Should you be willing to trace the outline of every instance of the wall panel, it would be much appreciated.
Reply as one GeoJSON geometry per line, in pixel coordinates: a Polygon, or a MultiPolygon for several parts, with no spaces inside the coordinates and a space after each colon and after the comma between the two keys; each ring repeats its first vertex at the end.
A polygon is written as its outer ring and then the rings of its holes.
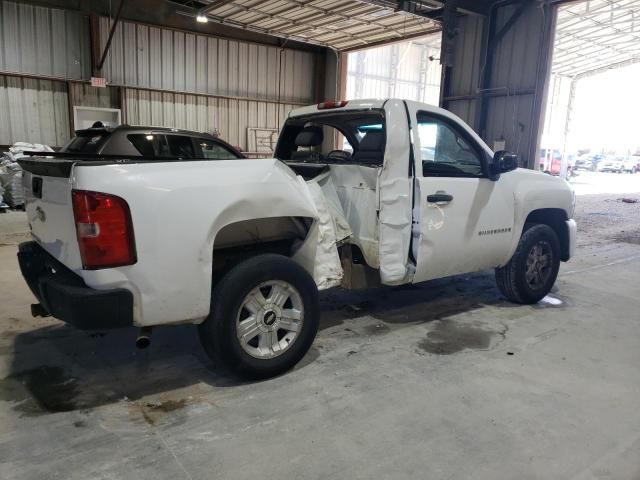
{"type": "Polygon", "coordinates": [[[80,106],[104,108],[119,108],[119,95],[116,87],[99,88],[91,87],[90,84],[71,82],[70,84],[72,102],[74,106],[80,106]]]}
{"type": "Polygon", "coordinates": [[[446,68],[442,105],[460,116],[476,130],[490,146],[504,142],[506,149],[519,154],[523,164],[532,167],[536,164],[538,143],[542,129],[545,96],[548,80],[557,6],[532,2],[519,2],[501,3],[492,9],[486,17],[467,16],[458,18],[456,28],[457,34],[453,48],[453,66],[446,68]]]}
{"type": "MultiPolygon", "coordinates": [[[[159,28],[133,22],[121,21],[117,26],[111,48],[106,60],[103,73],[111,84],[131,87],[154,88],[187,93],[237,97],[255,100],[277,100],[279,95],[283,102],[314,103],[316,53],[256,44],[163,28],[159,28]]],[[[101,44],[106,44],[111,20],[103,17],[99,20],[101,44]]]]}
{"type": "Polygon", "coordinates": [[[12,76],[0,75],[0,112],[4,112],[0,117],[0,144],[7,145],[20,141],[47,144],[53,146],[61,146],[70,138],[70,132],[68,110],[68,96],[65,83],[60,81],[44,80],[12,76]]]}
{"type": "Polygon", "coordinates": [[[127,122],[133,125],[149,125],[178,128],[212,133],[217,132],[222,139],[245,150],[248,148],[248,128],[279,129],[291,110],[299,106],[295,104],[280,104],[269,102],[222,98],[195,94],[185,94],[170,92],[159,92],[141,89],[127,88],[125,91],[127,122]]]}
{"type": "Polygon", "coordinates": [[[67,10],[55,9],[8,1],[0,1],[0,71],[5,72],[71,79],[86,79],[90,77],[89,23],[87,17],[77,12],[67,10]]]}

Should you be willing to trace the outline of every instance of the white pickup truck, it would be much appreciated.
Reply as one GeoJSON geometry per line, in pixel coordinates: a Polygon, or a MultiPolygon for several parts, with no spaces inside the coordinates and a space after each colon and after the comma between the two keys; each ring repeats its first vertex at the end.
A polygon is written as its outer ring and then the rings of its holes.
{"type": "MultiPolygon", "coordinates": [[[[250,377],[270,377],[290,368],[304,356],[316,336],[319,319],[318,291],[333,287],[358,288],[415,283],[494,267],[498,287],[508,300],[520,303],[536,303],[548,293],[556,280],[560,262],[569,260],[575,247],[574,194],[564,180],[517,167],[517,156],[504,152],[494,153],[463,121],[444,109],[410,101],[393,99],[326,102],[292,111],[285,122],[272,159],[150,159],[36,157],[22,160],[27,210],[33,241],[21,244],[18,255],[23,275],[40,303],[32,305],[34,315],[51,315],[79,328],[148,327],[184,323],[198,324],[203,347],[215,362],[250,377]]],[[[156,144],[159,133],[150,127],[143,137],[156,144]]]]}

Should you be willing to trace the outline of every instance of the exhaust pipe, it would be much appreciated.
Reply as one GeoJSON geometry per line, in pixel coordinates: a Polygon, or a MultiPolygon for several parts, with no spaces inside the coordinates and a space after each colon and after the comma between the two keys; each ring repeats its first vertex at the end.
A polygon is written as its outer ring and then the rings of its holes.
{"type": "Polygon", "coordinates": [[[43,305],[38,303],[39,304],[31,304],[31,313],[33,317],[48,317],[52,315],[47,311],[43,305]]]}
{"type": "Polygon", "coordinates": [[[147,348],[150,344],[151,340],[152,328],[150,327],[141,327],[138,336],[135,343],[137,348],[142,349],[147,348]]]}

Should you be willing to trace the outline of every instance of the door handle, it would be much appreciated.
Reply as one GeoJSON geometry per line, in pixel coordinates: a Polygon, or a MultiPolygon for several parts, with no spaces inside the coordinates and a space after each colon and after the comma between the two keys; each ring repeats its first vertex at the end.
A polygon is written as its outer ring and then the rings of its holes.
{"type": "Polygon", "coordinates": [[[453,196],[449,194],[443,193],[435,193],[437,194],[432,194],[427,196],[427,202],[430,203],[448,203],[452,201],[453,200],[453,196]]]}

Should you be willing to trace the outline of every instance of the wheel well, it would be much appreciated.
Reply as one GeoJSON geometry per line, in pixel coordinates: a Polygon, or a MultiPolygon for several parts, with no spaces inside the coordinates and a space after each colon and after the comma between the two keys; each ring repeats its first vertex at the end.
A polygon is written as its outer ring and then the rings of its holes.
{"type": "Polygon", "coordinates": [[[561,256],[561,261],[567,261],[570,256],[569,233],[566,225],[567,215],[563,209],[548,208],[546,209],[540,209],[530,212],[525,221],[524,230],[525,230],[536,224],[545,224],[552,228],[555,232],[560,242],[561,256]]]}
{"type": "Polygon", "coordinates": [[[306,239],[314,219],[305,217],[270,217],[266,218],[250,219],[232,223],[225,226],[218,232],[214,240],[213,250],[212,275],[214,285],[225,273],[238,263],[251,257],[261,254],[272,253],[291,257],[306,239]]]}

